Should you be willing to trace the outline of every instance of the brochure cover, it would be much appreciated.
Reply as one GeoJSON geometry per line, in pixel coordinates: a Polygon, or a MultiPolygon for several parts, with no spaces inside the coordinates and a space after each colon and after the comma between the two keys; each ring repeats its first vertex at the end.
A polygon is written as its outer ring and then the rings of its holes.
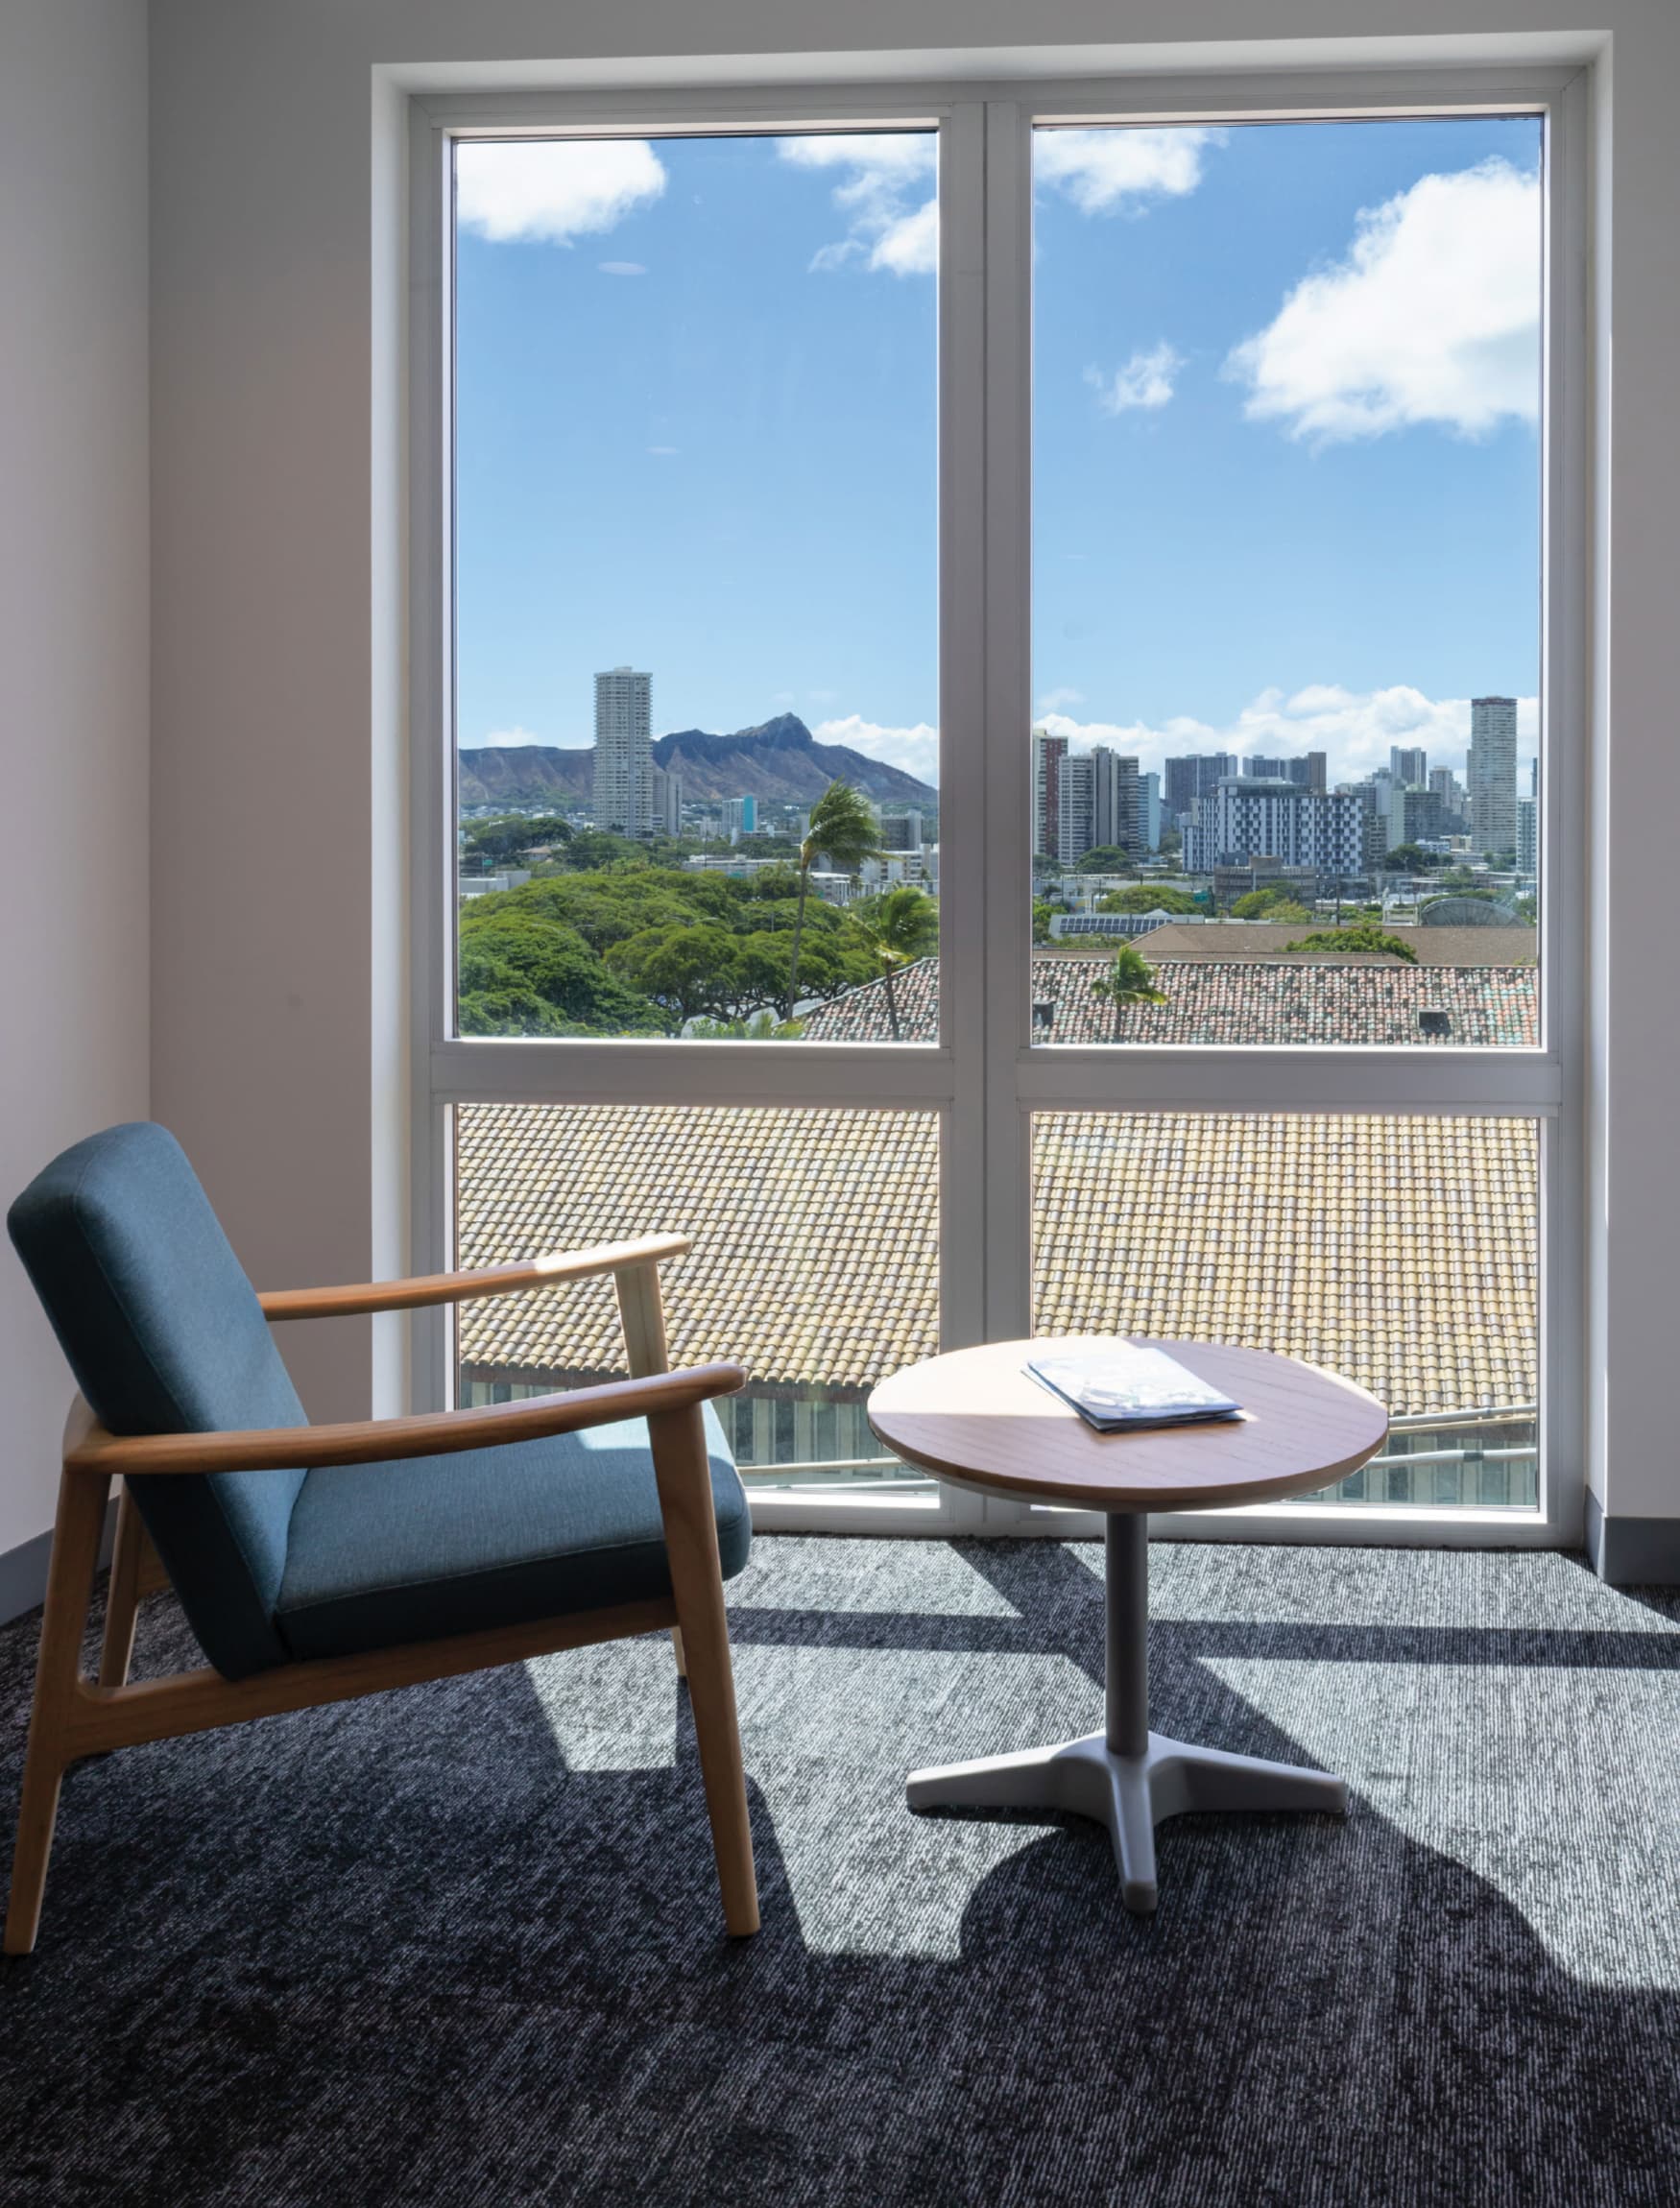
{"type": "Polygon", "coordinates": [[[1201,1380],[1163,1351],[1117,1341],[1101,1349],[1032,1358],[1026,1361],[1025,1372],[1065,1401],[1097,1431],[1114,1432],[1195,1422],[1231,1420],[1238,1415],[1242,1406],[1201,1380]]]}

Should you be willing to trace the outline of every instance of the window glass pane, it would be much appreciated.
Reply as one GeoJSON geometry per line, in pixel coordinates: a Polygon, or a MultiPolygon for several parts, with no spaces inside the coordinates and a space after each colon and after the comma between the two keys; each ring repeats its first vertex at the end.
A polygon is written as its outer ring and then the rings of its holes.
{"type": "MultiPolygon", "coordinates": [[[[716,1405],[743,1474],[754,1486],[931,1496],[931,1485],[888,1455],[869,1431],[863,1405],[873,1385],[898,1367],[936,1354],[938,1343],[938,1117],[932,1112],[746,1108],[469,1105],[456,1111],[457,1261],[474,1267],[665,1231],[692,1235],[693,1252],[662,1268],[672,1365],[732,1358],[748,1368],[748,1388],[716,1405]]],[[[461,1307],[457,1345],[460,1402],[489,1402],[589,1383],[626,1371],[612,1282],[596,1280],[461,1307]]]]}
{"type": "Polygon", "coordinates": [[[1042,1043],[1524,1045],[1537,1041],[1543,144],[1537,117],[1473,117],[1228,127],[1040,129],[1034,151],[1034,723],[1025,768],[1033,831],[1033,1038],[1042,1043]]]}
{"type": "Polygon", "coordinates": [[[1317,1500],[1362,1503],[1537,1506],[1538,1123],[1514,1118],[1050,1113],[1033,1116],[1033,1332],[1111,1332],[1233,1342],[1281,1352],[1341,1372],[1383,1400],[1395,1428],[1382,1457],[1317,1500]]]}
{"type": "Polygon", "coordinates": [[[799,1035],[807,1016],[840,995],[932,959],[937,940],[939,849],[936,552],[937,133],[925,130],[828,135],[463,142],[456,151],[455,422],[458,1020],[463,1035],[654,1037],[799,1035]]]}

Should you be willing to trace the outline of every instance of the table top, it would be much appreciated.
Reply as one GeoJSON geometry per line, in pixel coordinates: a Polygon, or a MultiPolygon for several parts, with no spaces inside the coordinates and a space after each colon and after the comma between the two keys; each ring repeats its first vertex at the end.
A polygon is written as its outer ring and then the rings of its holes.
{"type": "Polygon", "coordinates": [[[1130,1336],[1164,1351],[1244,1406],[1242,1419],[1106,1435],[1095,1430],[1021,1369],[1027,1355],[1109,1347],[1114,1336],[1084,1335],[989,1344],[953,1352],[906,1368],[877,1385],[868,1401],[868,1420],[878,1437],[907,1461],[970,1486],[1013,1497],[1108,1511],[1233,1506],[1270,1500],[1321,1488],[1356,1469],[1380,1449],[1387,1433],[1387,1413],[1378,1399],[1336,1374],[1278,1354],[1225,1345],[1130,1336]]]}

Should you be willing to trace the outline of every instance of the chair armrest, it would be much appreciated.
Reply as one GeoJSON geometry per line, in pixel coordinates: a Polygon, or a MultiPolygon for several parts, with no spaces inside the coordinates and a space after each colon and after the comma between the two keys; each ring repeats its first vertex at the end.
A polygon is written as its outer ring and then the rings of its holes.
{"type": "Polygon", "coordinates": [[[431,1456],[537,1439],[629,1419],[684,1410],[744,1387],[747,1375],[738,1364],[721,1362],[520,1401],[383,1420],[271,1429],[117,1437],[74,1411],[66,1433],[65,1471],[108,1476],[198,1475],[279,1468],[314,1468],[431,1456]]]}
{"type": "Polygon", "coordinates": [[[258,1300],[266,1317],[272,1321],[343,1316],[427,1307],[516,1293],[541,1286],[648,1265],[687,1253],[692,1239],[684,1235],[661,1235],[568,1253],[559,1253],[507,1265],[368,1284],[260,1293],[258,1300]]]}

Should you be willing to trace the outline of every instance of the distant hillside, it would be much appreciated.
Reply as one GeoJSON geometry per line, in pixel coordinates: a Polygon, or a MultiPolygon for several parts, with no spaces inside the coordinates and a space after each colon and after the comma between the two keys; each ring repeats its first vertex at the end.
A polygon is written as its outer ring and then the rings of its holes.
{"type": "MultiPolygon", "coordinates": [[[[802,719],[789,714],[732,734],[713,734],[691,729],[657,738],[652,748],[656,763],[680,775],[685,800],[706,803],[750,794],[767,804],[809,804],[835,780],[844,780],[874,799],[936,805],[937,791],[907,773],[845,746],[818,744],[802,719]]],[[[592,795],[593,749],[525,745],[463,748],[459,755],[459,797],[462,804],[589,804],[592,795]]]]}

